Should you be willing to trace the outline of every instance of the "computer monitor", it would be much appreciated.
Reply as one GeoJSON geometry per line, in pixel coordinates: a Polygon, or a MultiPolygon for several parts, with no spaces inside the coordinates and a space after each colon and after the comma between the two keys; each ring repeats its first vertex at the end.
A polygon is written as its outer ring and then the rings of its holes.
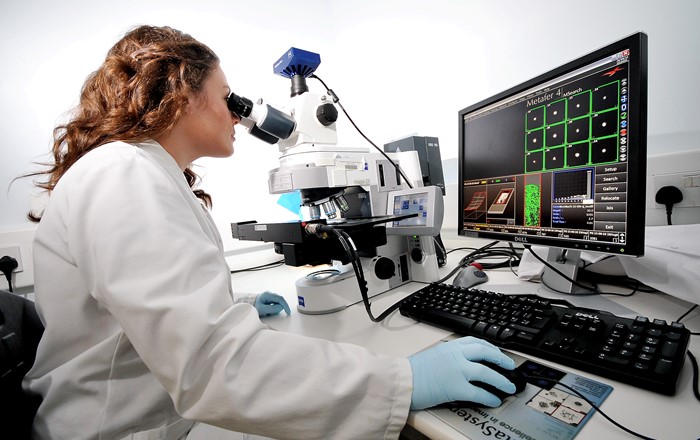
{"type": "Polygon", "coordinates": [[[458,233],[464,236],[488,238],[550,247],[547,261],[567,277],[546,270],[542,281],[555,290],[576,291],[576,286],[565,278],[575,278],[581,250],[621,255],[641,256],[644,252],[645,198],[646,190],[647,36],[640,32],[587,54],[523,83],[459,111],[458,233]]]}

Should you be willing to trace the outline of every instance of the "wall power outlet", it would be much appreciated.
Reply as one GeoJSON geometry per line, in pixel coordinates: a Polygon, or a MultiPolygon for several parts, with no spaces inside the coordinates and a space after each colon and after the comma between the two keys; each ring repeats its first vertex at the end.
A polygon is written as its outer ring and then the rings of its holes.
{"type": "Polygon", "coordinates": [[[8,256],[16,259],[19,266],[12,271],[15,273],[22,272],[23,268],[20,249],[20,246],[7,246],[3,247],[0,247],[0,258],[4,256],[8,256]]]}

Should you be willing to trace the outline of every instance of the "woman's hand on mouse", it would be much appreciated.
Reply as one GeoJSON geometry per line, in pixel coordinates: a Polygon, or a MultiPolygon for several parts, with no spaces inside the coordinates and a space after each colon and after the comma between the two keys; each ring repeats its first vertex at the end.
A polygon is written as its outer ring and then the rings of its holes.
{"type": "Polygon", "coordinates": [[[469,401],[486,406],[495,407],[501,404],[500,399],[487,391],[470,383],[470,381],[487,383],[506,393],[515,393],[515,386],[502,375],[478,362],[486,362],[497,365],[508,370],[515,368],[515,362],[492,344],[474,337],[464,337],[443,343],[408,357],[413,373],[413,389],[411,410],[422,409],[453,401],[469,401]]]}

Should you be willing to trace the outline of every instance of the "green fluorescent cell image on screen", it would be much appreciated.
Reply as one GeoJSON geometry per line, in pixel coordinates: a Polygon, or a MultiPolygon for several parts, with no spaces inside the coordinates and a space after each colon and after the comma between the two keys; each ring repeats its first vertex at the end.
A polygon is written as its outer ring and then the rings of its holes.
{"type": "Polygon", "coordinates": [[[525,186],[525,226],[540,226],[540,185],[529,184],[525,186]]]}

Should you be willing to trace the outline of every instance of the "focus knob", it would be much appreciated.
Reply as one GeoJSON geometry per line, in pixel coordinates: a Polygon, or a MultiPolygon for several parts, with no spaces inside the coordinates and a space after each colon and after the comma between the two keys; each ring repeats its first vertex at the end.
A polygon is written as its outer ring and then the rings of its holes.
{"type": "Polygon", "coordinates": [[[425,256],[423,250],[420,248],[416,247],[411,250],[410,256],[411,255],[412,260],[417,263],[422,263],[424,259],[425,256]]]}
{"type": "Polygon", "coordinates": [[[386,280],[391,278],[395,275],[395,271],[396,267],[394,261],[389,258],[385,257],[381,257],[375,261],[374,268],[374,272],[377,277],[382,280],[386,280]]]}
{"type": "Polygon", "coordinates": [[[316,111],[316,116],[319,122],[324,126],[328,126],[336,122],[338,118],[338,112],[334,105],[330,103],[326,103],[319,106],[316,111]]]}

